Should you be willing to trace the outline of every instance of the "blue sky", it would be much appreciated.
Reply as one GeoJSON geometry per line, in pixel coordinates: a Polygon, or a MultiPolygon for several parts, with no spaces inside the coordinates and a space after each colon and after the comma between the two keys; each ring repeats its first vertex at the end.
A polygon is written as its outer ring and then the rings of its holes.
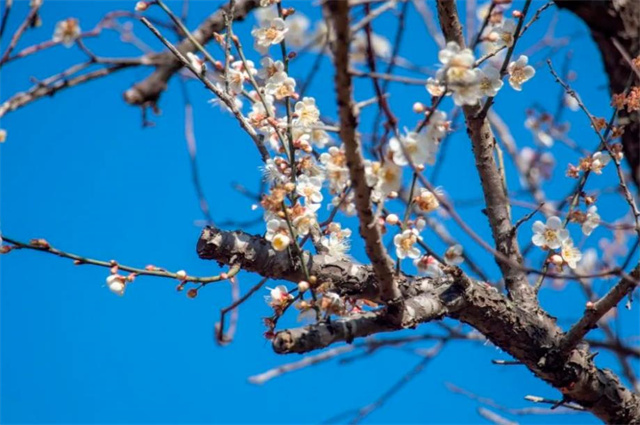
{"type": "MultiPolygon", "coordinates": [[[[222,348],[213,343],[212,330],[220,309],[230,303],[228,284],[209,285],[194,301],[175,291],[175,281],[139,277],[120,299],[105,288],[106,269],[74,266],[68,261],[36,252],[14,252],[1,258],[0,313],[0,422],[9,423],[316,423],[373,401],[421,359],[405,350],[387,349],[367,358],[344,365],[333,362],[285,375],[259,387],[246,382],[249,376],[301,357],[275,355],[263,335],[262,317],[270,313],[260,293],[241,307],[238,333],[232,345],[222,348]]],[[[62,250],[141,267],[150,263],[172,270],[184,269],[194,275],[218,274],[218,265],[198,259],[195,250],[201,216],[191,182],[183,125],[184,108],[179,84],[175,78],[159,103],[163,114],[152,117],[156,126],[142,129],[139,110],[123,103],[122,92],[149,73],[149,69],[135,69],[45,98],[6,116],[0,126],[8,131],[8,140],[0,147],[1,229],[7,236],[24,240],[41,236],[62,250]]],[[[365,421],[369,423],[485,423],[475,412],[479,404],[444,389],[447,381],[512,408],[530,405],[522,399],[527,393],[556,399],[559,394],[523,368],[492,366],[489,360],[510,358],[488,344],[461,342],[448,345],[420,376],[365,421]]],[[[190,83],[202,182],[216,222],[253,219],[252,202],[230,187],[235,181],[257,190],[260,160],[254,146],[230,116],[221,114],[206,102],[211,97],[197,83],[190,83]]],[[[557,35],[577,35],[570,45],[552,57],[559,70],[568,49],[573,51],[572,67],[579,77],[573,84],[594,114],[609,117],[608,95],[599,55],[585,29],[570,13],[561,12],[557,35]]],[[[505,86],[494,106],[510,126],[519,145],[533,145],[531,134],[524,128],[525,108],[537,103],[553,111],[560,91],[544,66],[520,94],[505,86]]],[[[59,47],[2,68],[0,100],[30,86],[29,77],[45,78],[84,58],[76,48],[59,47]]],[[[85,30],[91,28],[108,10],[131,10],[135,2],[45,1],[42,11],[43,26],[24,35],[21,47],[49,38],[57,21],[74,15],[85,30]]],[[[452,138],[439,182],[453,199],[468,200],[481,195],[467,136],[461,131],[452,138]]],[[[400,54],[426,66],[436,66],[437,50],[414,11],[407,22],[407,37],[400,54]]],[[[542,303],[566,327],[581,313],[585,300],[571,283],[564,292],[542,290],[542,303]]],[[[412,128],[416,120],[410,106],[416,101],[429,102],[424,87],[394,85],[390,101],[402,124],[412,128]]],[[[324,62],[310,89],[325,116],[336,118],[329,61],[324,62]]],[[[589,150],[599,143],[581,114],[567,111],[572,138],[589,150]]],[[[86,42],[97,53],[108,57],[137,53],[112,34],[86,42]]],[[[547,193],[556,198],[566,193],[565,164],[577,158],[567,148],[555,149],[559,165],[547,193]]],[[[523,423],[596,423],[592,416],[580,415],[516,417],[523,423]]],[[[479,206],[459,210],[474,230],[490,241],[490,231],[479,206]]],[[[598,203],[604,220],[612,221],[624,215],[626,205],[610,195],[598,203]]],[[[556,12],[552,7],[523,39],[519,51],[539,40],[556,12]]],[[[621,310],[620,328],[622,336],[638,335],[637,302],[632,312],[621,310]]],[[[220,4],[202,1],[191,4],[191,28],[220,4]]],[[[489,255],[470,242],[467,251],[497,277],[497,268],[489,255]]],[[[375,21],[375,30],[392,38],[396,20],[391,15],[375,21]]],[[[28,1],[16,2],[7,33],[11,33],[28,9],[28,1]]],[[[293,62],[293,76],[305,76],[314,57],[307,56],[293,62]]],[[[369,81],[357,81],[356,98],[360,101],[373,95],[369,81]]],[[[589,188],[609,185],[616,178],[610,166],[589,188]]],[[[249,47],[251,22],[236,25],[236,31],[249,47]]],[[[244,292],[258,281],[257,275],[240,274],[240,286],[244,292]]],[[[137,23],[134,30],[157,49],[160,45],[137,23]]],[[[619,369],[610,355],[602,352],[597,364],[619,369]]],[[[584,246],[593,246],[609,233],[599,228],[584,246]]],[[[320,14],[307,3],[291,3],[312,17],[320,14]]],[[[355,236],[353,256],[365,261],[361,242],[355,236]]],[[[612,284],[608,280],[595,284],[601,294],[612,284]]],[[[522,226],[521,241],[530,239],[530,226],[522,226]]],[[[435,325],[425,325],[414,332],[436,331],[435,325]]],[[[261,234],[265,229],[259,224],[245,230],[261,234]]],[[[452,229],[454,236],[467,243],[464,233],[452,229]]],[[[517,178],[509,166],[508,180],[516,184],[517,178]]],[[[286,319],[281,325],[295,326],[295,319],[286,319]]],[[[515,218],[527,212],[514,207],[515,218]]],[[[353,219],[343,221],[355,230],[353,219]]],[[[535,0],[532,9],[544,4],[535,0]]],[[[531,62],[544,59],[540,53],[531,62]]]]}

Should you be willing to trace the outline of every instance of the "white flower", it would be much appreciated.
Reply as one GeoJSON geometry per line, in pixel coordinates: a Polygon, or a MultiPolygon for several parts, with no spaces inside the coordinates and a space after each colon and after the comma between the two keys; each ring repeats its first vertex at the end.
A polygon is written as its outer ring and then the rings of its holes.
{"type": "Polygon", "coordinates": [[[273,241],[276,235],[282,235],[289,236],[289,228],[286,221],[279,218],[271,218],[267,223],[267,233],[265,233],[264,238],[269,241],[273,241]]]}
{"type": "Polygon", "coordinates": [[[344,151],[337,147],[334,146],[329,148],[328,152],[325,152],[320,155],[320,162],[325,166],[327,179],[328,179],[330,191],[335,194],[340,193],[349,185],[349,171],[346,165],[346,157],[344,151]]]}
{"type": "MultiPolygon", "coordinates": [[[[445,49],[440,50],[438,56],[440,62],[444,65],[445,81],[450,85],[460,84],[465,85],[472,84],[475,80],[475,76],[472,70],[475,62],[475,58],[471,49],[461,49],[459,45],[452,41],[447,43],[445,49]]],[[[442,80],[442,78],[437,79],[442,80]]]]}
{"type": "Polygon", "coordinates": [[[535,142],[544,146],[549,147],[553,146],[554,140],[547,130],[546,132],[542,127],[544,122],[540,118],[533,115],[529,115],[525,121],[525,127],[529,129],[532,132],[535,142]]]}
{"type": "MultiPolygon", "coordinates": [[[[298,236],[305,236],[310,232],[311,228],[317,225],[317,219],[316,212],[320,206],[319,204],[312,204],[308,207],[304,207],[303,211],[297,214],[293,219],[292,223],[296,231],[298,236]]],[[[296,207],[294,210],[298,209],[296,207]]]]}
{"type": "Polygon", "coordinates": [[[291,16],[285,21],[288,31],[285,37],[287,43],[294,47],[301,46],[304,44],[307,38],[306,33],[310,25],[310,21],[305,15],[298,11],[296,11],[295,15],[291,16]]]}
{"type": "Polygon", "coordinates": [[[578,261],[580,261],[582,257],[582,254],[578,248],[574,247],[573,243],[571,239],[567,239],[562,242],[562,246],[561,253],[563,259],[566,263],[571,269],[576,269],[578,261]]]}
{"type": "Polygon", "coordinates": [[[520,92],[522,89],[521,85],[525,82],[532,78],[535,74],[535,70],[531,65],[527,65],[528,61],[528,57],[522,54],[517,61],[513,61],[509,64],[507,69],[509,74],[509,82],[512,88],[520,92]]]}
{"type": "Polygon", "coordinates": [[[435,161],[435,155],[439,146],[436,141],[428,137],[423,133],[407,132],[405,136],[400,139],[393,137],[389,140],[389,147],[392,152],[393,160],[397,165],[403,166],[409,163],[405,155],[405,150],[414,165],[421,165],[426,163],[432,165],[435,161]]]}
{"type": "Polygon", "coordinates": [[[391,192],[400,190],[402,179],[402,169],[393,162],[386,160],[383,166],[378,161],[366,161],[365,166],[365,175],[367,180],[367,184],[372,188],[372,198],[375,202],[379,202],[391,192]]]}
{"type": "Polygon", "coordinates": [[[604,167],[609,163],[611,159],[609,155],[600,151],[593,154],[591,159],[591,163],[590,170],[596,174],[601,174],[604,167]]]}
{"type": "Polygon", "coordinates": [[[266,82],[275,75],[279,73],[284,72],[284,66],[283,62],[279,60],[275,61],[267,56],[262,58],[260,62],[262,66],[257,75],[261,78],[266,82]]]}
{"type": "Polygon", "coordinates": [[[81,31],[78,20],[74,18],[68,18],[57,23],[55,29],[53,36],[53,42],[60,42],[66,47],[71,47],[74,43],[81,33],[81,31]]]}
{"type": "Polygon", "coordinates": [[[597,206],[593,205],[588,208],[586,218],[582,225],[582,231],[584,235],[588,236],[592,233],[594,229],[598,227],[600,223],[600,216],[597,212],[597,206]]]}
{"type": "Polygon", "coordinates": [[[287,249],[291,242],[291,240],[288,235],[283,234],[281,233],[277,233],[273,238],[271,242],[272,242],[272,247],[277,251],[283,251],[287,249]]]}
{"type": "MultiPolygon", "coordinates": [[[[354,37],[351,46],[351,60],[355,62],[363,62],[367,57],[367,38],[365,32],[358,32],[354,37]]],[[[385,38],[372,32],[371,37],[371,43],[373,52],[375,57],[387,58],[391,56],[392,51],[392,47],[389,41],[385,38]]]]}
{"type": "Polygon", "coordinates": [[[483,96],[487,96],[494,97],[504,84],[501,78],[498,70],[493,67],[489,66],[483,69],[477,69],[478,82],[480,94],[483,96]]]}
{"type": "Polygon", "coordinates": [[[414,199],[414,204],[420,211],[425,212],[430,212],[436,210],[440,205],[438,199],[434,193],[427,189],[422,188],[420,192],[414,199]]]}
{"type": "Polygon", "coordinates": [[[441,267],[443,266],[432,256],[430,255],[426,255],[421,257],[414,260],[414,264],[417,268],[419,272],[425,274],[430,277],[435,278],[444,276],[444,272],[441,267]]]}
{"type": "Polygon", "coordinates": [[[495,34],[497,36],[497,40],[495,43],[495,47],[501,47],[503,46],[510,47],[513,45],[516,26],[515,21],[511,19],[504,19],[503,22],[493,28],[491,34],[495,34]]]}
{"type": "Polygon", "coordinates": [[[280,0],[260,0],[260,6],[264,8],[268,7],[275,4],[279,3],[280,0]]]}
{"type": "Polygon", "coordinates": [[[288,301],[293,298],[288,292],[287,287],[283,285],[279,285],[274,288],[267,288],[270,292],[270,296],[265,296],[265,300],[270,307],[275,308],[281,307],[287,304],[288,301]]]}
{"type": "Polygon", "coordinates": [[[229,90],[234,94],[242,93],[244,83],[246,78],[246,73],[232,68],[231,67],[228,71],[229,90]]]}
{"type": "Polygon", "coordinates": [[[441,96],[445,93],[445,87],[442,83],[435,79],[431,77],[428,77],[426,85],[426,89],[430,95],[438,97],[441,96]]]}
{"type": "Polygon", "coordinates": [[[318,176],[311,177],[304,175],[299,176],[297,181],[296,192],[299,195],[305,198],[307,203],[321,203],[323,199],[323,196],[321,192],[323,180],[322,177],[318,176]]]}
{"type": "Polygon", "coordinates": [[[327,250],[327,254],[333,257],[340,258],[344,258],[349,249],[349,242],[347,237],[344,237],[337,233],[330,233],[329,235],[321,238],[321,243],[323,247],[327,250]]]}
{"type": "Polygon", "coordinates": [[[312,143],[322,149],[329,143],[330,139],[328,133],[324,130],[320,128],[313,128],[310,134],[312,143]]]}
{"type": "Polygon", "coordinates": [[[205,63],[203,59],[200,58],[195,54],[191,52],[187,52],[186,57],[189,61],[191,65],[195,70],[198,75],[201,75],[206,69],[205,63]]]}
{"type": "Polygon", "coordinates": [[[288,30],[283,19],[278,17],[268,22],[262,22],[260,28],[254,28],[250,34],[255,38],[255,46],[258,51],[265,53],[271,45],[278,44],[283,41],[288,30]]]}
{"type": "Polygon", "coordinates": [[[581,260],[575,269],[576,274],[581,275],[588,275],[593,273],[596,268],[598,259],[598,251],[594,248],[588,248],[584,253],[581,260]]]}
{"type": "MultiPolygon", "coordinates": [[[[477,105],[482,96],[482,92],[480,90],[480,85],[476,78],[468,82],[463,82],[452,87],[452,92],[454,103],[459,106],[468,105],[477,105]]],[[[471,72],[477,79],[477,70],[471,72]]]]}
{"type": "Polygon", "coordinates": [[[565,94],[564,99],[564,104],[572,111],[576,111],[580,108],[578,102],[575,97],[567,94],[565,94]]]}
{"type": "Polygon", "coordinates": [[[552,216],[547,219],[546,225],[540,221],[536,221],[532,226],[534,234],[532,238],[533,245],[555,249],[560,248],[563,242],[569,238],[569,234],[568,230],[562,227],[562,223],[559,217],[555,216],[552,216]]]}
{"type": "Polygon", "coordinates": [[[312,97],[304,97],[302,100],[297,102],[294,109],[296,117],[293,121],[293,124],[298,125],[305,127],[309,127],[317,123],[319,119],[320,115],[319,109],[317,108],[315,99],[312,97]]]}
{"type": "Polygon", "coordinates": [[[396,254],[399,259],[403,259],[407,257],[414,259],[420,257],[420,250],[414,246],[421,238],[417,230],[415,229],[405,229],[401,234],[397,234],[394,238],[394,244],[396,248],[396,254]]]}
{"type": "MultiPolygon", "coordinates": [[[[447,116],[445,112],[437,110],[430,116],[428,127],[427,125],[425,135],[426,133],[427,140],[433,140],[438,142],[446,135],[450,128],[450,121],[446,120],[447,116]]],[[[435,145],[435,149],[437,150],[437,145],[435,145]]]]}
{"type": "Polygon", "coordinates": [[[293,96],[295,94],[296,80],[288,76],[285,72],[279,72],[271,77],[265,87],[265,92],[268,94],[273,95],[276,99],[281,100],[287,97],[293,96]]]}
{"type": "Polygon", "coordinates": [[[444,255],[445,262],[449,265],[460,265],[464,260],[462,255],[463,251],[463,247],[459,244],[457,244],[452,246],[447,249],[444,255]]]}
{"type": "Polygon", "coordinates": [[[120,296],[124,294],[126,287],[126,281],[124,277],[116,274],[111,274],[106,278],[106,282],[108,287],[110,291],[120,296]]]}

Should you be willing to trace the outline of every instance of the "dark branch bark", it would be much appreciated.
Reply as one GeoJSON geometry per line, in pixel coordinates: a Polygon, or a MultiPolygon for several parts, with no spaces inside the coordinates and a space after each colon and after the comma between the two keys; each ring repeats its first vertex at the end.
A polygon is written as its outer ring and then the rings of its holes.
{"type": "MultiPolygon", "coordinates": [[[[566,399],[580,404],[607,423],[640,423],[640,401],[637,396],[623,386],[611,371],[597,368],[586,344],[582,344],[567,355],[562,354],[560,349],[563,333],[553,317],[524,309],[484,283],[473,281],[456,268],[448,268],[446,278],[439,279],[419,278],[403,275],[399,278],[399,289],[404,299],[403,308],[404,323],[387,320],[384,310],[340,319],[332,323],[320,323],[301,328],[282,331],[277,334],[272,344],[277,353],[305,352],[325,347],[330,344],[372,334],[410,327],[446,316],[471,325],[497,346],[527,366],[534,374],[562,391],[566,399]]],[[[273,250],[268,242],[259,236],[252,236],[240,231],[228,232],[209,227],[204,230],[198,243],[197,251],[201,258],[212,259],[226,265],[235,264],[266,277],[298,282],[302,275],[300,264],[291,264],[287,255],[273,250]]],[[[370,298],[378,295],[378,281],[371,266],[358,265],[324,255],[317,255],[308,260],[311,271],[321,281],[327,281],[337,293],[357,298],[370,298]]]]}
{"type": "MultiPolygon", "coordinates": [[[[630,76],[633,72],[632,67],[615,44],[615,39],[631,58],[636,58],[640,53],[640,2],[632,0],[595,0],[589,1],[555,0],[557,6],[571,11],[581,18],[589,28],[592,36],[601,53],[605,71],[609,78],[609,84],[610,94],[622,93],[630,76]]],[[[620,110],[618,118],[621,124],[626,124],[622,140],[625,156],[632,171],[632,176],[636,185],[640,190],[640,111],[629,113],[620,110]]],[[[635,76],[635,85],[640,84],[640,80],[635,76]]]]}
{"type": "MultiPolygon", "coordinates": [[[[518,265],[523,263],[511,217],[510,202],[494,157],[494,148],[496,141],[488,121],[484,116],[478,116],[482,109],[479,105],[465,105],[463,109],[466,122],[467,132],[471,141],[476,166],[480,179],[486,206],[486,211],[497,251],[505,256],[518,265]]],[[[497,258],[495,259],[500,268],[511,297],[524,305],[528,304],[530,308],[536,308],[535,295],[523,271],[497,258]]],[[[454,0],[439,0],[437,4],[439,21],[447,41],[454,41],[464,49],[465,44],[456,6],[454,0]]]]}
{"type": "Polygon", "coordinates": [[[349,21],[349,5],[347,1],[338,0],[324,2],[324,7],[332,21],[336,36],[332,44],[334,60],[336,70],[335,79],[335,85],[340,121],[340,136],[345,147],[345,154],[352,184],[355,195],[355,204],[358,215],[360,236],[364,239],[366,252],[380,281],[382,301],[388,302],[396,300],[399,296],[397,285],[394,278],[393,263],[387,253],[382,241],[381,233],[373,212],[371,196],[371,188],[366,184],[365,168],[361,144],[357,132],[358,120],[352,96],[352,82],[349,70],[349,51],[351,36],[349,21]]]}
{"type": "MultiPolygon", "coordinates": [[[[167,87],[168,82],[174,74],[184,67],[180,60],[172,53],[167,51],[154,56],[154,60],[163,63],[156,68],[154,72],[142,81],[137,83],[123,94],[126,102],[132,105],[155,106],[161,94],[167,87]]],[[[193,33],[194,37],[203,47],[213,39],[214,32],[219,32],[225,29],[224,13],[228,12],[230,5],[225,5],[207,18],[200,25],[193,33]]],[[[250,11],[259,6],[259,0],[236,0],[234,7],[234,21],[243,21],[250,11]]],[[[177,45],[178,50],[184,55],[188,52],[196,52],[196,46],[187,38],[186,38],[177,45]]]]}

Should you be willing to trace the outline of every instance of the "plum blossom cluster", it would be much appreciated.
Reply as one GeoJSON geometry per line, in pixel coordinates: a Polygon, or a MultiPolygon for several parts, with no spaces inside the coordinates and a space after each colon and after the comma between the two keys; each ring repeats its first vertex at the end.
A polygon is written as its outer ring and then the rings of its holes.
{"type": "MultiPolygon", "coordinates": [[[[532,227],[533,233],[532,240],[533,244],[547,250],[552,252],[549,257],[549,262],[553,264],[561,270],[565,264],[572,269],[576,269],[578,263],[582,258],[582,253],[574,244],[567,229],[560,218],[556,216],[552,216],[547,219],[546,224],[539,220],[535,222],[532,227]]],[[[599,223],[599,216],[592,215],[588,224],[583,224],[583,233],[590,234],[599,223]]]]}
{"type": "MultiPolygon", "coordinates": [[[[433,96],[452,95],[455,105],[477,105],[483,97],[494,97],[503,86],[502,77],[498,69],[491,64],[481,68],[476,66],[476,59],[471,49],[462,49],[455,41],[451,41],[437,54],[441,65],[434,78],[428,78],[426,87],[428,92],[433,96]]],[[[535,69],[529,65],[527,56],[522,55],[516,60],[509,63],[507,70],[509,77],[509,83],[513,89],[518,91],[522,90],[522,84],[531,79],[535,74],[535,69]]]]}

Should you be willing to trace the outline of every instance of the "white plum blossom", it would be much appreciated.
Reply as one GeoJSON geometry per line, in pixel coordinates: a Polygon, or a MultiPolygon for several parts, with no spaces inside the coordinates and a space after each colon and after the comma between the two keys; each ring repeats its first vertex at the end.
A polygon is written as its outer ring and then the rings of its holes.
{"type": "Polygon", "coordinates": [[[267,221],[266,228],[267,226],[267,231],[265,235],[265,239],[271,242],[273,248],[278,251],[282,251],[286,249],[289,245],[291,241],[289,235],[289,231],[288,226],[286,221],[278,218],[272,218],[267,221]]]}
{"type": "Polygon", "coordinates": [[[372,189],[371,195],[374,202],[378,202],[385,198],[389,193],[400,190],[402,179],[402,168],[397,165],[393,162],[388,160],[383,164],[377,161],[365,161],[365,174],[367,183],[372,189]]]}
{"type": "Polygon", "coordinates": [[[442,96],[445,93],[446,89],[445,85],[440,82],[432,77],[427,78],[426,86],[425,87],[429,94],[436,97],[442,96]]]}
{"type": "Polygon", "coordinates": [[[516,28],[516,24],[514,20],[510,19],[504,19],[500,24],[496,26],[492,29],[491,34],[495,34],[496,37],[495,46],[499,48],[504,46],[509,47],[513,46],[514,40],[514,36],[516,28]]]}
{"type": "Polygon", "coordinates": [[[123,296],[126,288],[126,278],[122,276],[115,274],[111,274],[106,278],[106,282],[108,287],[110,291],[120,296],[123,296]]]}
{"type": "Polygon", "coordinates": [[[479,91],[482,96],[487,96],[491,97],[495,96],[502,87],[504,83],[501,78],[499,71],[492,66],[488,66],[483,69],[477,69],[478,87],[479,91]]]}
{"type": "Polygon", "coordinates": [[[260,62],[262,68],[258,71],[257,75],[266,82],[275,75],[279,73],[284,72],[284,63],[279,60],[275,61],[267,56],[262,58],[260,62]]]}
{"type": "Polygon", "coordinates": [[[425,212],[430,212],[436,210],[440,205],[437,196],[431,191],[427,189],[423,188],[420,192],[414,199],[414,204],[420,211],[425,212]]]}
{"type": "Polygon", "coordinates": [[[475,63],[475,58],[471,49],[461,49],[459,45],[452,41],[447,43],[446,47],[439,51],[438,57],[440,61],[444,66],[444,72],[445,80],[448,84],[471,83],[475,80],[475,76],[472,70],[475,63]]]}
{"type": "Polygon", "coordinates": [[[609,155],[600,151],[593,154],[591,159],[591,163],[590,170],[596,174],[601,174],[604,167],[609,163],[611,159],[609,155]]]}
{"type": "Polygon", "coordinates": [[[340,193],[349,185],[349,171],[346,165],[346,157],[344,151],[340,148],[333,146],[328,149],[328,152],[325,152],[320,155],[320,161],[324,166],[326,170],[326,175],[329,182],[329,188],[332,193],[340,193]]]}
{"type": "Polygon", "coordinates": [[[271,45],[278,44],[283,41],[288,30],[283,19],[278,17],[262,23],[260,28],[254,28],[250,34],[255,38],[255,49],[265,54],[271,45]]]}
{"type": "Polygon", "coordinates": [[[463,248],[459,243],[448,248],[444,254],[444,258],[445,262],[449,265],[461,265],[464,260],[462,255],[463,251],[463,248]]]}
{"type": "Polygon", "coordinates": [[[316,212],[320,206],[319,204],[312,204],[307,207],[304,207],[303,210],[296,215],[292,223],[298,236],[304,236],[308,234],[311,230],[311,228],[317,226],[317,219],[316,212]]]}
{"type": "Polygon", "coordinates": [[[195,70],[198,75],[201,75],[206,69],[205,63],[204,60],[199,57],[195,54],[191,52],[187,52],[186,57],[189,61],[191,65],[195,70]]]}
{"type": "Polygon", "coordinates": [[[415,259],[414,264],[417,268],[419,272],[433,278],[438,278],[444,276],[444,272],[442,269],[442,264],[431,255],[425,255],[415,259]]]}
{"type": "Polygon", "coordinates": [[[267,288],[270,292],[269,296],[265,296],[265,300],[269,306],[273,308],[277,308],[285,306],[293,297],[288,291],[285,285],[279,285],[274,288],[267,288]]]}
{"type": "Polygon", "coordinates": [[[565,94],[564,99],[564,104],[572,111],[578,111],[580,108],[579,104],[575,97],[568,94],[565,94]]]}
{"type": "Polygon", "coordinates": [[[438,145],[436,141],[427,137],[425,133],[408,132],[400,139],[393,137],[389,140],[389,148],[392,153],[393,161],[398,165],[403,166],[410,163],[405,156],[405,150],[414,165],[422,165],[426,163],[430,165],[434,164],[435,160],[435,155],[438,149],[438,145]]]}
{"type": "Polygon", "coordinates": [[[452,86],[452,94],[454,102],[457,106],[470,105],[476,105],[482,97],[482,93],[480,89],[480,85],[478,80],[479,76],[478,69],[471,71],[473,79],[467,82],[461,82],[456,85],[452,86]]]}
{"type": "Polygon", "coordinates": [[[538,117],[533,114],[530,114],[525,121],[525,127],[530,130],[534,138],[535,143],[547,147],[552,147],[554,142],[553,137],[549,133],[549,131],[545,130],[543,127],[544,122],[538,117]]]}
{"type": "Polygon", "coordinates": [[[296,192],[299,195],[305,198],[307,204],[314,203],[321,203],[323,199],[323,196],[321,192],[323,180],[321,176],[310,177],[304,174],[299,176],[297,181],[296,192]]]}
{"type": "Polygon", "coordinates": [[[513,61],[508,65],[507,70],[509,74],[509,82],[512,88],[518,91],[522,91],[522,84],[532,78],[535,74],[535,70],[532,66],[528,65],[528,56],[522,55],[516,60],[518,61],[513,61]]]}
{"type": "Polygon", "coordinates": [[[295,105],[294,109],[296,118],[293,120],[293,124],[305,127],[309,127],[315,124],[319,121],[320,113],[319,109],[317,108],[315,99],[312,97],[305,97],[300,101],[298,101],[295,105]]]}
{"type": "MultiPolygon", "coordinates": [[[[426,129],[425,133],[428,140],[433,140],[438,142],[446,135],[450,128],[450,121],[447,121],[447,114],[442,111],[437,110],[431,114],[429,119],[429,123],[426,129]]],[[[436,151],[437,149],[437,143],[436,145],[436,151]]]]}
{"type": "Polygon", "coordinates": [[[576,274],[581,275],[587,275],[592,274],[595,270],[597,265],[598,257],[598,251],[594,248],[589,248],[585,250],[585,251],[575,270],[576,274]]]}
{"type": "Polygon", "coordinates": [[[599,226],[600,222],[600,216],[597,212],[597,208],[594,204],[588,208],[585,221],[582,224],[581,228],[584,235],[588,236],[599,226]]]}
{"type": "MultiPolygon", "coordinates": [[[[367,56],[367,38],[365,32],[358,32],[354,37],[351,46],[351,55],[350,59],[355,62],[361,62],[366,60],[367,56]]],[[[371,33],[371,43],[373,52],[376,57],[387,58],[391,56],[392,51],[392,47],[389,41],[384,37],[374,33],[371,33]]]]}
{"type": "Polygon", "coordinates": [[[574,246],[571,239],[567,239],[562,242],[561,253],[563,259],[568,266],[572,269],[576,269],[578,262],[582,259],[582,254],[579,249],[574,246]]]}
{"type": "Polygon", "coordinates": [[[57,23],[55,29],[53,36],[53,41],[62,43],[66,47],[71,47],[74,43],[76,39],[80,36],[81,32],[78,20],[74,18],[68,18],[57,23]]]}
{"type": "Polygon", "coordinates": [[[338,231],[333,231],[327,236],[321,238],[321,244],[326,250],[328,255],[338,258],[344,258],[349,249],[349,238],[351,234],[351,229],[340,229],[340,225],[336,222],[331,224],[337,224],[338,231]]]}
{"type": "Polygon", "coordinates": [[[407,257],[414,259],[420,257],[420,251],[415,245],[418,241],[422,239],[416,229],[405,229],[402,233],[395,235],[393,240],[396,250],[396,254],[399,259],[403,259],[407,257]]]}
{"type": "Polygon", "coordinates": [[[567,229],[563,228],[561,219],[556,216],[550,216],[547,220],[546,224],[540,221],[536,221],[532,226],[534,234],[532,238],[534,245],[542,247],[547,247],[550,249],[556,249],[560,248],[563,242],[569,238],[569,233],[567,229]]]}
{"type": "MultiPolygon", "coordinates": [[[[540,153],[529,147],[524,147],[518,154],[516,158],[517,165],[523,170],[529,173],[530,178],[534,181],[539,183],[541,179],[548,179],[551,177],[555,162],[554,156],[549,152],[540,153]]],[[[524,176],[520,176],[522,182],[526,183],[524,176]]]]}
{"type": "Polygon", "coordinates": [[[288,30],[285,39],[289,45],[296,47],[303,46],[307,38],[307,31],[310,25],[310,21],[305,15],[298,11],[294,15],[287,18],[285,22],[288,30]]]}
{"type": "Polygon", "coordinates": [[[281,100],[287,97],[295,96],[295,90],[296,84],[296,80],[290,77],[284,72],[278,72],[269,79],[265,87],[265,92],[270,95],[273,95],[276,99],[281,100]]]}

